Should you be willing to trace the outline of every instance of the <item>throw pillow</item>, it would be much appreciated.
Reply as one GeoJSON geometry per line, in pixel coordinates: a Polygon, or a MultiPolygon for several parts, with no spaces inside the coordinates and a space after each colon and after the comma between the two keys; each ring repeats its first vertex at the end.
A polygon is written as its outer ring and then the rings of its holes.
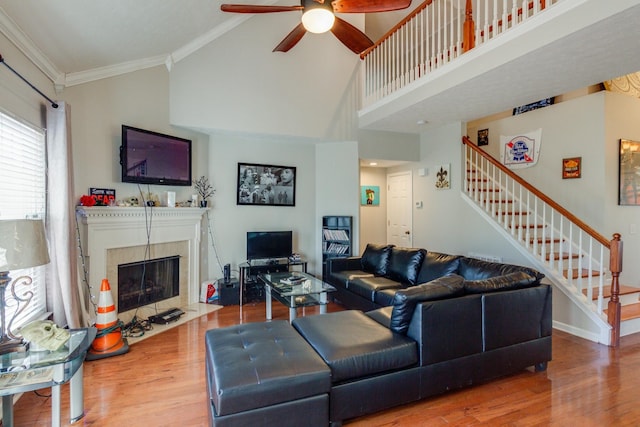
{"type": "Polygon", "coordinates": [[[535,286],[538,282],[537,278],[523,271],[516,272],[483,280],[464,280],[464,289],[466,293],[471,294],[487,293],[525,288],[535,286]]]}
{"type": "Polygon", "coordinates": [[[439,278],[427,283],[397,291],[394,297],[390,323],[390,329],[395,332],[406,335],[416,306],[420,302],[445,299],[460,296],[464,294],[463,277],[454,274],[452,275],[439,278]]]}
{"type": "Polygon", "coordinates": [[[399,282],[405,285],[411,286],[417,284],[417,277],[426,255],[426,249],[392,247],[386,277],[399,282]]]}
{"type": "Polygon", "coordinates": [[[374,244],[368,243],[362,255],[361,260],[362,270],[380,276],[384,276],[386,273],[389,260],[389,256],[393,245],[374,244]]]}

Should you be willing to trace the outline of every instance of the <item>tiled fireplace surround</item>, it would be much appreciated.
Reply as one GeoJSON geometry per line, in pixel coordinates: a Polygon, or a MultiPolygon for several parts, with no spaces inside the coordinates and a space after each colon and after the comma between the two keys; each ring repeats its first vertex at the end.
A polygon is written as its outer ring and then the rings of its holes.
{"type": "MultiPolygon", "coordinates": [[[[80,232],[88,275],[94,296],[98,297],[101,282],[103,278],[108,278],[114,301],[117,305],[118,286],[117,279],[117,269],[119,264],[145,260],[147,237],[150,244],[150,251],[146,259],[152,259],[177,255],[180,256],[180,296],[157,303],[158,310],[173,307],[182,307],[198,302],[199,292],[200,250],[201,222],[205,209],[197,208],[165,208],[85,207],[78,207],[77,211],[80,227],[80,232]]],[[[118,312],[118,318],[127,324],[133,316],[136,310],[130,310],[126,312],[118,312]]],[[[146,318],[152,312],[147,310],[137,316],[146,318]]],[[[156,305],[150,307],[155,312],[156,305]]]]}

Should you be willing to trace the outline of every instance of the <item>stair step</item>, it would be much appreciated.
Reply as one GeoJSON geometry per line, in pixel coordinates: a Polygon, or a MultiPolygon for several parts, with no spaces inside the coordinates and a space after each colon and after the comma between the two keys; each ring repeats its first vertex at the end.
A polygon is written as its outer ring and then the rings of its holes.
{"type": "MultiPolygon", "coordinates": [[[[628,295],[636,293],[640,293],[640,288],[633,287],[624,285],[620,285],[620,296],[624,295],[628,295]]],[[[606,285],[608,286],[604,286],[603,293],[603,298],[610,298],[611,292],[610,285],[606,285]]],[[[599,293],[599,289],[595,287],[592,291],[592,299],[597,301],[599,293]]],[[[585,296],[587,295],[587,289],[583,289],[582,291],[585,296]]]]}
{"type": "MultiPolygon", "coordinates": [[[[640,303],[634,303],[630,304],[621,306],[621,316],[620,320],[623,321],[640,318],[640,303]]],[[[605,314],[609,311],[605,308],[604,312],[605,314]]]]}
{"type": "Polygon", "coordinates": [[[496,212],[496,215],[500,215],[507,216],[505,215],[522,216],[529,215],[529,212],[525,212],[515,211],[516,212],[508,211],[504,211],[500,213],[496,212]]]}
{"type": "MultiPolygon", "coordinates": [[[[560,260],[561,258],[560,253],[556,252],[552,254],[547,254],[546,257],[547,261],[548,261],[553,257],[554,260],[560,260]]],[[[566,260],[570,258],[568,253],[562,253],[562,260],[566,260]]],[[[571,254],[571,259],[577,259],[581,257],[579,254],[571,254]]]]}
{"type": "MultiPolygon", "coordinates": [[[[544,224],[529,224],[531,225],[522,224],[524,225],[516,224],[514,228],[518,229],[521,228],[526,229],[524,228],[535,229],[535,228],[540,229],[544,228],[547,226],[544,224]]],[[[508,228],[512,228],[511,224],[508,228]]]]}
{"type": "MultiPolygon", "coordinates": [[[[578,269],[573,269],[572,272],[572,279],[576,279],[580,277],[585,278],[589,277],[589,270],[587,269],[583,269],[579,271],[578,269]]],[[[601,272],[597,271],[591,271],[591,277],[599,277],[601,272]]],[[[566,279],[568,276],[568,270],[563,270],[563,275],[566,279]]]]}
{"type": "Polygon", "coordinates": [[[539,244],[546,244],[557,243],[557,244],[561,243],[561,239],[557,238],[552,238],[554,239],[548,238],[544,238],[544,243],[542,237],[537,237],[539,238],[530,238],[530,243],[533,244],[535,240],[539,244]]]}
{"type": "Polygon", "coordinates": [[[485,203],[508,203],[506,204],[514,203],[514,201],[510,199],[504,200],[496,200],[488,199],[490,200],[485,199],[484,202],[485,203]]]}

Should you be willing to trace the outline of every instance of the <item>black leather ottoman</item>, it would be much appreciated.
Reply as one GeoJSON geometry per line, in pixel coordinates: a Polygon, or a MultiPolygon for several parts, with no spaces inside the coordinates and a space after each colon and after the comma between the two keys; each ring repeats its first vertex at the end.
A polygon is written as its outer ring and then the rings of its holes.
{"type": "Polygon", "coordinates": [[[277,321],[245,324],[207,331],[205,336],[207,389],[210,400],[209,405],[210,425],[220,427],[227,427],[256,425],[263,426],[329,426],[329,393],[331,385],[330,370],[314,350],[286,320],[277,321]]]}

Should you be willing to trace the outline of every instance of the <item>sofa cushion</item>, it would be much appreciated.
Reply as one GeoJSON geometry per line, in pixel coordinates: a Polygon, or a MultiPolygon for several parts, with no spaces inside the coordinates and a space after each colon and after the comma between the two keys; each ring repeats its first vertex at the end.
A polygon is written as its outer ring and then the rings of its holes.
{"type": "Polygon", "coordinates": [[[384,289],[376,291],[373,302],[378,305],[383,307],[392,306],[396,291],[399,289],[397,288],[392,288],[388,289],[384,289]]]}
{"type": "Polygon", "coordinates": [[[347,288],[350,281],[358,278],[365,277],[374,277],[374,273],[367,273],[360,270],[346,270],[342,271],[333,272],[330,277],[330,283],[335,285],[336,283],[340,283],[342,287],[347,288]]]}
{"type": "Polygon", "coordinates": [[[429,251],[426,255],[419,272],[418,276],[417,283],[425,283],[435,279],[457,273],[459,263],[460,255],[453,255],[429,251]]]}
{"type": "Polygon", "coordinates": [[[346,288],[355,294],[365,298],[369,301],[374,302],[376,293],[379,291],[386,289],[398,289],[402,288],[402,284],[398,282],[385,277],[380,277],[372,276],[370,277],[357,277],[348,281],[346,288]]]}
{"type": "Polygon", "coordinates": [[[425,258],[427,252],[425,249],[417,248],[409,248],[393,247],[391,251],[389,263],[387,270],[386,277],[397,281],[407,285],[415,285],[417,282],[418,273],[425,258]]]}
{"type": "Polygon", "coordinates": [[[376,321],[387,328],[390,328],[390,322],[393,306],[388,306],[369,311],[364,314],[376,321]]]}
{"type": "Polygon", "coordinates": [[[414,312],[416,305],[420,302],[445,299],[460,296],[464,294],[463,277],[456,275],[452,275],[439,278],[427,283],[397,291],[394,297],[390,323],[390,329],[401,334],[406,334],[414,312]]]}
{"type": "Polygon", "coordinates": [[[383,276],[386,274],[392,245],[374,244],[368,243],[361,257],[362,270],[376,275],[383,276]]]}
{"type": "Polygon", "coordinates": [[[295,318],[292,324],[304,338],[317,352],[331,369],[331,380],[333,384],[348,380],[370,376],[385,372],[393,371],[416,365],[418,361],[417,343],[410,338],[394,333],[360,311],[354,310],[348,310],[320,315],[295,318]]]}
{"type": "Polygon", "coordinates": [[[527,267],[515,265],[490,262],[467,257],[461,257],[457,275],[461,275],[467,280],[480,280],[498,276],[502,276],[516,272],[523,271],[536,278],[538,281],[545,277],[543,274],[534,269],[527,267]]]}
{"type": "Polygon", "coordinates": [[[537,278],[523,271],[519,271],[501,276],[497,276],[492,278],[480,280],[465,280],[463,284],[465,292],[468,294],[473,294],[486,293],[510,290],[532,287],[538,284],[537,278]]]}

